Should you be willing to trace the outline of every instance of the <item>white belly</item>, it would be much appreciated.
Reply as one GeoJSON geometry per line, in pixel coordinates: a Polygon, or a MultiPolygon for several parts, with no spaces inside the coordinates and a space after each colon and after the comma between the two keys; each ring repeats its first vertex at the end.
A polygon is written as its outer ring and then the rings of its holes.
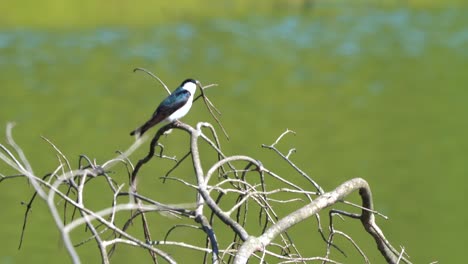
{"type": "Polygon", "coordinates": [[[168,117],[166,119],[167,122],[172,122],[176,120],[178,120],[186,115],[189,111],[192,105],[193,99],[193,95],[191,95],[187,102],[184,106],[177,110],[172,114],[168,117]]]}

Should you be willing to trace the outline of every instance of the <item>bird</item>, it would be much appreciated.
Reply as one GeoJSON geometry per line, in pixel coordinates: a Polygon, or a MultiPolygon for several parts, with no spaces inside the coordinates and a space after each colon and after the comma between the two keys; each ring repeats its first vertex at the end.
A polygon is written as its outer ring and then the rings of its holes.
{"type": "Polygon", "coordinates": [[[192,105],[194,96],[197,86],[201,87],[200,81],[190,78],[183,81],[178,88],[175,89],[174,92],[164,99],[159,105],[150,119],[141,126],[131,132],[130,135],[132,136],[136,135],[140,137],[149,129],[161,122],[167,122],[171,123],[185,116],[189,111],[192,105]]]}

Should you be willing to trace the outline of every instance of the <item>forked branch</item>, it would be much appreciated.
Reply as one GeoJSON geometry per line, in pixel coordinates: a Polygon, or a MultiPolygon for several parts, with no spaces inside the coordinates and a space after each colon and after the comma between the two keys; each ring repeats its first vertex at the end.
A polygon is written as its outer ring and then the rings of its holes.
{"type": "MultiPolygon", "coordinates": [[[[333,237],[338,234],[352,243],[351,250],[357,250],[368,263],[365,253],[351,237],[333,227],[333,216],[348,217],[360,220],[364,228],[374,239],[378,249],[388,263],[409,263],[404,248],[399,252],[388,242],[375,220],[375,215],[382,215],[374,210],[371,190],[367,182],[360,178],[348,180],[328,193],[291,159],[296,150],[281,151],[277,146],[285,136],[294,132],[287,130],[279,136],[273,144],[261,146],[273,151],[291,168],[294,175],[280,175],[266,166],[258,159],[244,155],[229,155],[223,150],[216,131],[210,123],[200,122],[194,127],[181,122],[175,122],[159,128],[151,140],[147,154],[133,166],[130,157],[134,150],[143,144],[145,137],[138,139],[124,152],[118,151],[118,156],[100,164],[85,155],[78,157],[78,168],[73,168],[68,158],[49,140],[44,138],[56,154],[58,164],[44,177],[37,176],[25,155],[12,138],[12,125],[7,125],[7,140],[9,147],[0,144],[0,159],[16,172],[12,175],[0,174],[0,183],[24,177],[31,183],[34,193],[26,208],[23,233],[34,201],[40,198],[45,201],[59,231],[66,248],[74,263],[81,263],[76,247],[94,241],[103,263],[110,263],[112,253],[118,250],[116,244],[135,247],[146,251],[153,263],[165,262],[176,263],[177,255],[164,251],[169,247],[180,247],[192,250],[203,256],[203,262],[220,263],[246,263],[251,257],[263,262],[272,258],[285,263],[294,262],[319,261],[326,263],[339,263],[332,259],[332,247],[345,255],[344,250],[334,244],[333,237]],[[192,200],[184,204],[166,204],[155,199],[156,195],[138,193],[138,179],[142,179],[142,167],[155,159],[169,163],[169,172],[151,171],[164,176],[165,184],[178,184],[181,192],[191,192],[195,194],[192,200]],[[326,253],[322,256],[303,256],[289,231],[295,224],[315,218],[326,253]],[[164,154],[170,146],[161,144],[162,136],[170,129],[188,136],[190,142],[181,158],[170,157],[164,154]],[[360,214],[334,209],[330,211],[328,239],[323,230],[319,213],[326,208],[333,207],[337,202],[360,210],[360,214]],[[102,177],[100,199],[107,199],[110,206],[93,210],[86,197],[93,189],[88,187],[99,182],[102,177]],[[153,214],[176,216],[178,222],[171,225],[164,225],[147,217],[153,214]],[[89,233],[88,238],[72,244],[72,231],[83,225],[89,233]],[[124,183],[116,181],[125,177],[110,177],[109,169],[115,166],[120,167],[130,181],[124,183]],[[170,241],[168,236],[182,228],[187,232],[193,232],[194,236],[189,235],[178,241],[170,241]],[[358,205],[345,201],[346,197],[358,190],[362,203],[358,205]],[[290,210],[291,206],[296,206],[294,211],[282,218],[278,212],[290,210]],[[190,172],[182,171],[182,164],[191,166],[190,172]],[[193,237],[202,239],[204,245],[195,242],[193,237]],[[137,219],[142,220],[141,225],[131,225],[137,219]],[[210,164],[207,155],[216,157],[210,164]],[[310,183],[302,186],[303,178],[310,183]],[[152,237],[151,233],[166,235],[152,237]],[[135,229],[141,234],[134,236],[135,229]]],[[[220,113],[204,93],[209,86],[202,87],[201,95],[209,111],[227,135],[217,117],[220,113]]],[[[144,69],[136,68],[156,78],[170,94],[165,84],[155,75],[144,69]]],[[[164,187],[154,191],[159,193],[164,187]]]]}

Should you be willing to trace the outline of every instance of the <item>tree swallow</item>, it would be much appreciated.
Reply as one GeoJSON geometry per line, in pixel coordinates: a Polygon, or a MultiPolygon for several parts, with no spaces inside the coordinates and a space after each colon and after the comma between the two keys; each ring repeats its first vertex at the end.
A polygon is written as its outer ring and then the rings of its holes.
{"type": "Polygon", "coordinates": [[[189,111],[192,105],[193,100],[196,90],[197,86],[201,86],[200,82],[196,80],[192,79],[185,79],[177,89],[160,103],[156,110],[150,119],[144,124],[130,133],[132,136],[136,134],[140,137],[149,129],[162,121],[171,123],[185,116],[189,111]]]}

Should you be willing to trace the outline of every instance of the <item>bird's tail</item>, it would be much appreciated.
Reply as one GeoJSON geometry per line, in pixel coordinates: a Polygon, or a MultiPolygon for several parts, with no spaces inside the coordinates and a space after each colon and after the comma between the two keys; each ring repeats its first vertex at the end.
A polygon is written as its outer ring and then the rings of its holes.
{"type": "Polygon", "coordinates": [[[138,137],[140,137],[149,129],[154,125],[152,121],[153,120],[149,120],[149,121],[145,123],[145,124],[131,132],[130,134],[131,136],[138,135],[138,137]]]}

